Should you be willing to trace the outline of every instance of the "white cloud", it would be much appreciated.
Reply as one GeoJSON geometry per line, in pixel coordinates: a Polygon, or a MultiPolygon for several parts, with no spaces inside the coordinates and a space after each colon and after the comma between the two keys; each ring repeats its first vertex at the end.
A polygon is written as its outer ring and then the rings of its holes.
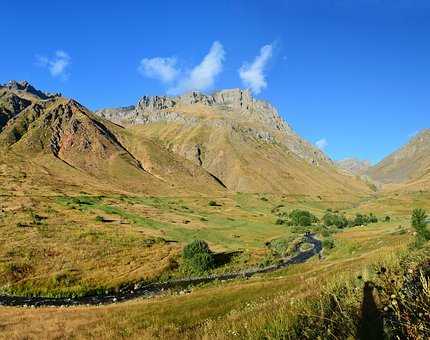
{"type": "Polygon", "coordinates": [[[223,62],[225,59],[225,51],[222,44],[216,40],[212,45],[209,52],[204,58],[202,62],[184,75],[175,86],[168,90],[169,93],[176,94],[191,91],[203,91],[212,87],[215,81],[216,76],[220,74],[223,66],[223,62]]]}
{"type": "Polygon", "coordinates": [[[144,76],[162,81],[164,83],[170,83],[175,80],[178,75],[180,71],[176,69],[176,65],[177,61],[175,58],[166,58],[156,57],[150,59],[146,58],[142,59],[140,64],[137,70],[144,76]]]}
{"type": "Polygon", "coordinates": [[[66,72],[71,62],[71,58],[65,51],[59,50],[55,52],[54,57],[50,58],[43,56],[36,56],[36,63],[38,66],[47,68],[53,77],[61,77],[61,79],[66,80],[70,75],[66,72]]]}
{"type": "Polygon", "coordinates": [[[319,140],[314,144],[321,150],[323,150],[328,146],[328,142],[325,138],[323,138],[319,140]]]}
{"type": "Polygon", "coordinates": [[[146,77],[156,79],[164,83],[169,85],[168,94],[178,94],[190,91],[203,91],[211,88],[214,84],[216,76],[221,73],[225,56],[224,48],[220,42],[215,41],[212,45],[208,53],[199,64],[190,70],[182,71],[177,66],[177,60],[171,57],[169,58],[156,57],[150,59],[146,58],[142,59],[138,69],[139,73],[146,77]]]}
{"type": "Polygon", "coordinates": [[[248,87],[256,94],[260,93],[263,89],[267,87],[267,83],[264,72],[268,62],[271,58],[273,54],[273,44],[269,44],[262,47],[258,56],[254,60],[251,64],[247,63],[243,64],[239,70],[239,74],[242,81],[245,86],[248,87]]]}

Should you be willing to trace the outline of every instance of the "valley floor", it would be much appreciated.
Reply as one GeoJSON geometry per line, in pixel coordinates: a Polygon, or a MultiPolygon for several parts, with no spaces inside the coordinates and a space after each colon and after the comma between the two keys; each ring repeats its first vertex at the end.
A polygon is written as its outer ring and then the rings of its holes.
{"type": "Polygon", "coordinates": [[[156,197],[75,195],[32,197],[20,201],[13,197],[2,196],[1,242],[7,246],[1,249],[2,291],[13,294],[61,296],[85,294],[89,292],[115,288],[122,284],[142,279],[159,281],[185,275],[179,268],[182,245],[195,237],[207,240],[214,252],[227,254],[239,251],[233,262],[228,262],[214,269],[214,273],[228,272],[234,269],[273,261],[265,245],[268,241],[281,238],[292,241],[304,231],[276,223],[275,209],[307,208],[320,217],[327,208],[343,210],[348,216],[360,212],[373,212],[380,217],[391,216],[390,222],[380,222],[366,226],[343,229],[332,234],[335,246],[324,249],[324,259],[314,258],[309,262],[275,272],[241,280],[203,284],[188,290],[174,291],[149,299],[141,299],[105,306],[59,308],[24,308],[0,307],[0,337],[12,339],[69,338],[212,338],[261,338],[268,334],[277,339],[276,327],[287,324],[279,318],[287,318],[296,305],[312,298],[340,282],[349,282],[361,289],[364,281],[375,276],[375,265],[392,265],[406,248],[413,237],[409,224],[410,211],[414,207],[429,208],[429,193],[383,196],[364,199],[357,203],[324,202],[303,197],[276,197],[268,195],[237,194],[209,199],[205,197],[156,197]]]}

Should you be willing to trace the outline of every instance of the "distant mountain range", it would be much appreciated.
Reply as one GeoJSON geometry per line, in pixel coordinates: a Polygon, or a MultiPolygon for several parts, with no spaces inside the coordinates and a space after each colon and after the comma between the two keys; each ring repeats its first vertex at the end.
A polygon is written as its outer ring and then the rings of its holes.
{"type": "Polygon", "coordinates": [[[376,181],[386,184],[404,184],[408,186],[415,186],[418,190],[421,185],[423,188],[429,186],[430,178],[430,129],[424,129],[410,140],[407,144],[384,159],[379,163],[367,171],[367,174],[376,181]]]}
{"type": "Polygon", "coordinates": [[[141,192],[151,194],[177,194],[237,192],[257,192],[322,196],[333,198],[342,196],[357,197],[369,194],[371,190],[367,181],[360,178],[363,174],[381,183],[406,182],[423,177],[429,170],[429,130],[425,130],[402,149],[374,167],[365,161],[350,159],[335,163],[320,150],[297,135],[269,103],[254,99],[249,91],[239,89],[223,90],[210,95],[195,92],[173,97],[164,96],[142,97],[136,105],[120,108],[103,109],[93,113],[80,104],[59,94],[49,94],[36,89],[28,83],[12,81],[0,87],[0,150],[0,178],[11,179],[18,172],[26,174],[20,186],[38,183],[57,191],[59,186],[73,190],[92,189],[96,191],[141,192]]]}
{"type": "Polygon", "coordinates": [[[364,160],[360,160],[356,158],[345,158],[347,159],[340,160],[335,163],[341,168],[352,173],[353,174],[359,175],[363,175],[370,169],[372,165],[371,165],[370,161],[364,160]]]}
{"type": "Polygon", "coordinates": [[[369,190],[368,186],[354,177],[346,174],[337,168],[331,159],[313,145],[300,137],[293,130],[279,115],[274,107],[266,102],[254,99],[249,91],[238,89],[218,91],[211,95],[194,92],[174,97],[162,96],[142,97],[136,105],[123,108],[104,109],[95,113],[100,116],[120,124],[137,135],[158,142],[174,153],[200,166],[216,177],[227,188],[232,191],[313,194],[360,194],[369,190]]]}

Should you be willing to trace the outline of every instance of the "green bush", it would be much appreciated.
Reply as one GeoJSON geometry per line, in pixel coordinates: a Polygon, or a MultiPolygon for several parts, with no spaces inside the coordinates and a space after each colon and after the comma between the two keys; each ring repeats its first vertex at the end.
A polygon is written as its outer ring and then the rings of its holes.
{"type": "Polygon", "coordinates": [[[329,226],[335,226],[339,228],[345,228],[348,226],[348,222],[347,218],[344,215],[328,212],[323,216],[323,221],[324,225],[329,226]]]}
{"type": "Polygon", "coordinates": [[[190,259],[188,261],[192,268],[197,272],[204,272],[214,267],[215,263],[214,257],[212,253],[199,253],[201,254],[197,254],[190,259]]]}
{"type": "Polygon", "coordinates": [[[377,223],[378,221],[377,217],[372,213],[368,214],[370,215],[360,214],[356,214],[356,216],[354,220],[352,222],[352,226],[357,226],[366,225],[370,223],[377,223]]]}
{"type": "Polygon", "coordinates": [[[376,223],[378,222],[378,218],[372,213],[371,212],[368,218],[369,223],[376,223]]]}
{"type": "Polygon", "coordinates": [[[301,226],[310,226],[314,223],[316,223],[319,221],[317,217],[312,214],[308,211],[304,210],[294,209],[289,215],[290,220],[292,224],[292,225],[301,226]]]}
{"type": "Polygon", "coordinates": [[[200,272],[204,272],[214,267],[215,263],[214,256],[208,245],[205,241],[201,240],[195,240],[184,247],[182,255],[186,263],[190,266],[193,271],[200,272]]]}
{"type": "Polygon", "coordinates": [[[332,237],[329,237],[325,238],[322,242],[322,244],[323,248],[328,249],[333,249],[335,246],[335,242],[333,238],[332,237]]]}
{"type": "Polygon", "coordinates": [[[430,240],[430,232],[427,227],[428,222],[427,221],[428,216],[427,215],[425,210],[421,209],[414,209],[412,213],[411,220],[411,224],[414,229],[415,229],[416,233],[416,246],[420,246],[425,242],[429,240],[430,240]]]}
{"type": "Polygon", "coordinates": [[[211,252],[208,245],[205,241],[201,240],[195,240],[190,243],[184,247],[183,252],[183,257],[186,259],[190,259],[196,255],[198,254],[205,253],[209,253],[211,252]]]}

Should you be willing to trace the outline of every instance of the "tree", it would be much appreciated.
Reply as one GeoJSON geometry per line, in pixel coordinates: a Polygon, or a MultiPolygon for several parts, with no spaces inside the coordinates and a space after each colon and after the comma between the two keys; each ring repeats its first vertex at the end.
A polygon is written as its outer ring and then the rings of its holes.
{"type": "Polygon", "coordinates": [[[203,272],[208,270],[214,267],[215,263],[215,259],[213,254],[208,245],[205,241],[201,240],[195,240],[190,243],[184,247],[182,255],[186,263],[195,271],[199,272],[203,272]]]}
{"type": "Polygon", "coordinates": [[[414,209],[412,213],[411,220],[411,224],[414,229],[415,229],[416,233],[416,246],[420,246],[425,242],[429,240],[430,240],[430,233],[428,229],[427,228],[427,223],[428,225],[427,219],[428,217],[425,210],[423,209],[414,209]]]}
{"type": "Polygon", "coordinates": [[[313,224],[311,223],[317,223],[319,219],[308,211],[295,209],[289,215],[290,220],[292,225],[301,226],[309,226],[313,224]]]}
{"type": "Polygon", "coordinates": [[[343,215],[331,213],[332,212],[328,212],[324,215],[323,219],[324,225],[329,226],[335,226],[339,228],[344,228],[348,226],[348,222],[347,218],[343,215]]]}

